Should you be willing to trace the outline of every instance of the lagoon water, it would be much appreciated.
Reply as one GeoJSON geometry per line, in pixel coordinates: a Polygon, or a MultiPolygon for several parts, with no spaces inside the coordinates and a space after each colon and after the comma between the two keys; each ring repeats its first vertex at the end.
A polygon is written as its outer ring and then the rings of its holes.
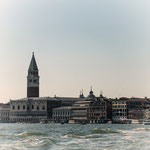
{"type": "Polygon", "coordinates": [[[0,150],[52,150],[108,150],[122,150],[126,149],[131,150],[150,150],[150,126],[138,125],[104,124],[89,124],[85,125],[71,124],[63,124],[65,125],[57,124],[19,124],[0,124],[0,150]]]}

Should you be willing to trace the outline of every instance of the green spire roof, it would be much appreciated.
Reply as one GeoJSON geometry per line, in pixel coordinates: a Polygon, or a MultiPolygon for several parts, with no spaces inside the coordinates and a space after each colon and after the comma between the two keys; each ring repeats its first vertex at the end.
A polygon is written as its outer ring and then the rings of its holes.
{"type": "Polygon", "coordinates": [[[32,57],[29,68],[29,70],[38,70],[38,69],[34,55],[34,51],[32,57]]]}

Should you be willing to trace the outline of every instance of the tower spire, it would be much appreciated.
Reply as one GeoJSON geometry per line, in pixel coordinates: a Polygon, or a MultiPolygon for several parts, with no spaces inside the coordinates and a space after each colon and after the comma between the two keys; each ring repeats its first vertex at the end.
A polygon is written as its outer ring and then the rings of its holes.
{"type": "Polygon", "coordinates": [[[32,58],[30,63],[29,70],[38,70],[37,64],[35,59],[34,52],[32,52],[32,58]]]}
{"type": "Polygon", "coordinates": [[[103,98],[103,92],[104,91],[100,90],[100,98],[103,98]]]}
{"type": "Polygon", "coordinates": [[[79,98],[85,98],[83,92],[83,88],[80,92],[79,98]]]}
{"type": "Polygon", "coordinates": [[[91,92],[92,90],[92,85],[91,87],[91,92]]]}

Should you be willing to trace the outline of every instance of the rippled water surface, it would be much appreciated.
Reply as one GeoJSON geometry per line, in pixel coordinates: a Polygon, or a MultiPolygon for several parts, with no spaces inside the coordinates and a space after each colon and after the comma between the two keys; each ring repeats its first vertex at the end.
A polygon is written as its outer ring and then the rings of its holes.
{"type": "Polygon", "coordinates": [[[93,150],[120,150],[124,149],[137,150],[150,150],[150,126],[138,125],[118,125],[112,124],[114,125],[108,124],[110,125],[104,124],[100,125],[100,124],[95,125],[89,124],[85,125],[67,124],[62,125],[60,124],[0,124],[0,150],[50,150],[48,149],[57,150],[88,150],[86,149],[93,150]]]}

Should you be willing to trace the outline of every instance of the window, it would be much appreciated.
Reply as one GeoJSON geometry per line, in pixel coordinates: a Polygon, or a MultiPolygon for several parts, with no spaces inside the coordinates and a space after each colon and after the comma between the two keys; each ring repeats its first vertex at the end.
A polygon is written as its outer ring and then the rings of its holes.
{"type": "Polygon", "coordinates": [[[32,82],[32,79],[29,79],[28,82],[32,82]]]}
{"type": "Polygon", "coordinates": [[[23,110],[25,110],[25,105],[23,105],[23,110]]]}
{"type": "Polygon", "coordinates": [[[45,110],[45,106],[43,106],[42,109],[45,110]]]}
{"type": "Polygon", "coordinates": [[[15,110],[15,106],[13,104],[13,110],[15,110]]]}
{"type": "Polygon", "coordinates": [[[28,82],[32,82],[32,79],[29,79],[28,82]]]}
{"type": "Polygon", "coordinates": [[[20,105],[18,105],[18,110],[20,110],[20,105]]]}
{"type": "Polygon", "coordinates": [[[39,110],[39,106],[37,106],[37,110],[39,110]]]}
{"type": "Polygon", "coordinates": [[[32,105],[32,109],[34,109],[34,105],[32,105]]]}

